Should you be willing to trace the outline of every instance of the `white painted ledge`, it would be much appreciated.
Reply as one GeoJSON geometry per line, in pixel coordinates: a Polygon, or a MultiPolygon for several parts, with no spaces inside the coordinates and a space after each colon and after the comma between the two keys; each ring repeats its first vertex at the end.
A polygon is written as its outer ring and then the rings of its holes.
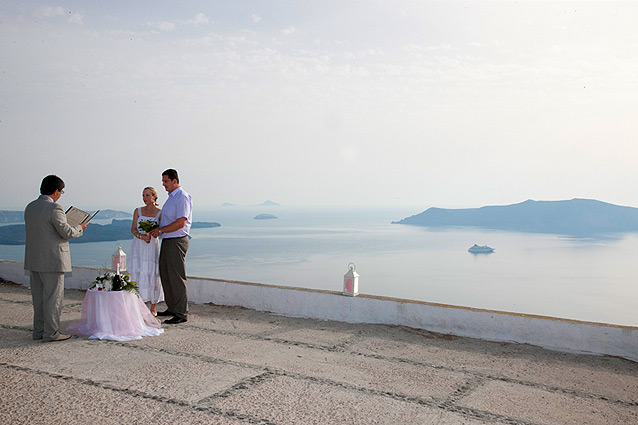
{"type": "MultiPolygon", "coordinates": [[[[530,344],[561,351],[617,356],[638,362],[638,327],[613,325],[540,316],[505,312],[367,295],[362,294],[357,297],[344,296],[337,292],[195,277],[188,277],[188,300],[197,303],[212,303],[220,305],[237,306],[289,316],[354,323],[369,323],[407,326],[439,333],[490,340],[530,344]]],[[[85,289],[99,275],[103,273],[103,269],[83,267],[73,267],[73,273],[65,278],[65,287],[71,289],[85,289]]],[[[27,286],[30,279],[23,269],[23,262],[0,260],[0,278],[27,286]]]]}

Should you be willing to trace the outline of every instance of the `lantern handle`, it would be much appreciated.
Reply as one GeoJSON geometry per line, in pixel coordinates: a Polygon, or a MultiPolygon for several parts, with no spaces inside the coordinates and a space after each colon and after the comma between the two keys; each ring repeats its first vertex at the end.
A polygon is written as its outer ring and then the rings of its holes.
{"type": "Polygon", "coordinates": [[[356,266],[353,262],[349,262],[351,263],[348,263],[348,268],[356,271],[356,266]]]}

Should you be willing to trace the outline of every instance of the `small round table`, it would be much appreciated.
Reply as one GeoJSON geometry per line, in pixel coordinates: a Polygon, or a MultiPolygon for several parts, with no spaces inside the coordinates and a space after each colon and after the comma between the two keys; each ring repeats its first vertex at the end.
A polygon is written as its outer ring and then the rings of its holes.
{"type": "Polygon", "coordinates": [[[89,289],[85,295],[82,306],[82,319],[78,322],[71,324],[66,330],[73,334],[87,336],[91,339],[96,339],[120,341],[127,341],[140,339],[144,336],[158,336],[164,331],[161,327],[161,322],[154,316],[136,293],[124,290],[118,291],[109,291],[89,289]]]}

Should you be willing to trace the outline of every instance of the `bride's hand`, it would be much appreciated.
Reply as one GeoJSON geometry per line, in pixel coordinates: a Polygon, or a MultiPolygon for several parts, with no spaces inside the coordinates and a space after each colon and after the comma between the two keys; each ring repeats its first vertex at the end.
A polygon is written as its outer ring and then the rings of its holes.
{"type": "Polygon", "coordinates": [[[150,243],[151,236],[148,234],[144,234],[142,239],[147,243],[150,243]]]}

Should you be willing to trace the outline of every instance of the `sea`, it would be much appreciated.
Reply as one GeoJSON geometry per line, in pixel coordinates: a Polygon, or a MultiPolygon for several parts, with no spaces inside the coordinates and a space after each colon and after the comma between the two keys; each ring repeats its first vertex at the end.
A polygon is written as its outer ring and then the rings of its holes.
{"type": "MultiPolygon", "coordinates": [[[[193,221],[217,221],[222,227],[193,230],[186,262],[187,274],[191,276],[339,291],[343,290],[343,277],[352,262],[359,276],[359,293],[454,305],[638,327],[638,233],[625,233],[583,238],[552,234],[522,233],[466,227],[434,228],[395,224],[391,222],[422,212],[425,208],[403,207],[390,208],[266,207],[229,207],[195,211],[193,221]],[[467,251],[474,244],[491,246],[495,251],[490,254],[472,254],[467,251]],[[255,220],[257,214],[273,214],[277,219],[255,220]]],[[[76,266],[107,267],[118,244],[126,252],[130,249],[131,240],[71,244],[72,263],[76,266]]],[[[0,246],[0,259],[23,261],[24,246],[0,246]]],[[[106,225],[110,220],[96,222],[106,225]]]]}

